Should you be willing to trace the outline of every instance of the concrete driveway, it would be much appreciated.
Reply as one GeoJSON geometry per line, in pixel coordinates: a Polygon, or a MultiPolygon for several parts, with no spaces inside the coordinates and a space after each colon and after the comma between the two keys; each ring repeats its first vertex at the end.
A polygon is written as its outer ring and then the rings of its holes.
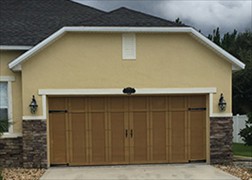
{"type": "Polygon", "coordinates": [[[42,177],[41,180],[60,180],[58,179],[65,180],[125,180],[146,180],[181,179],[206,179],[211,180],[215,179],[222,180],[235,180],[239,179],[209,165],[203,164],[168,164],[163,165],[136,165],[114,166],[103,166],[69,167],[55,167],[49,168],[46,172],[42,177]]]}

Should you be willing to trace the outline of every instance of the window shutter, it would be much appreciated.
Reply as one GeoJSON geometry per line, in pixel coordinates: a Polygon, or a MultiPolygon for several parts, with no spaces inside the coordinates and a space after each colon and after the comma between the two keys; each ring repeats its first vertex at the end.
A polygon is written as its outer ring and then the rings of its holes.
{"type": "Polygon", "coordinates": [[[122,46],[123,53],[122,51],[123,57],[123,59],[136,59],[136,41],[135,34],[131,33],[126,33],[122,35],[122,42],[123,40],[122,44],[123,48],[122,46]]]}

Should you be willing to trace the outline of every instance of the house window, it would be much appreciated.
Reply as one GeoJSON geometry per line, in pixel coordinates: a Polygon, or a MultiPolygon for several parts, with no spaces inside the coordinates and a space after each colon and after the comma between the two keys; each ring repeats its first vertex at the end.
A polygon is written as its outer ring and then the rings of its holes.
{"type": "MultiPolygon", "coordinates": [[[[9,109],[8,94],[8,82],[0,82],[0,120],[3,125],[4,122],[5,126],[9,120],[9,118],[8,114],[9,110],[7,109],[9,109]]],[[[8,132],[8,128],[4,128],[4,132],[8,132]]]]}
{"type": "Polygon", "coordinates": [[[13,122],[12,115],[12,82],[15,81],[15,77],[11,76],[0,76],[0,120],[3,124],[3,122],[8,122],[10,123],[9,127],[4,129],[5,134],[12,134],[13,132],[13,125],[12,120],[13,122]]]}
{"type": "Polygon", "coordinates": [[[122,34],[122,52],[123,50],[122,55],[124,60],[135,60],[136,58],[136,38],[134,33],[124,33],[126,34],[122,34]]]}

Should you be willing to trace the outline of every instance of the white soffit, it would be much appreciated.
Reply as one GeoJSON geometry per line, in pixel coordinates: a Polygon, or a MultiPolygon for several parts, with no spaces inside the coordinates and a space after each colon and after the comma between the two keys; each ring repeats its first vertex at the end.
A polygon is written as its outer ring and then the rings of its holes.
{"type": "Polygon", "coordinates": [[[14,70],[16,66],[20,65],[23,62],[35,54],[40,51],[45,47],[53,42],[63,35],[64,33],[69,32],[103,32],[128,33],[189,33],[206,45],[222,56],[230,62],[233,66],[233,70],[237,70],[244,69],[246,65],[233,56],[215,44],[203,35],[194,29],[190,27],[64,27],[59,30],[38,44],[17,58],[10,63],[9,64],[9,68],[14,70]]]}

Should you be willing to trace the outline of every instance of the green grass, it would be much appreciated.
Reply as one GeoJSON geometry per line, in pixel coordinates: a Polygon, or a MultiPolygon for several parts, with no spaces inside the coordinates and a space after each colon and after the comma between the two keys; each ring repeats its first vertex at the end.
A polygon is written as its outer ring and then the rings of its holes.
{"type": "Polygon", "coordinates": [[[237,143],[233,143],[232,149],[235,156],[236,155],[241,156],[252,157],[252,146],[246,146],[243,144],[237,143]]]}

